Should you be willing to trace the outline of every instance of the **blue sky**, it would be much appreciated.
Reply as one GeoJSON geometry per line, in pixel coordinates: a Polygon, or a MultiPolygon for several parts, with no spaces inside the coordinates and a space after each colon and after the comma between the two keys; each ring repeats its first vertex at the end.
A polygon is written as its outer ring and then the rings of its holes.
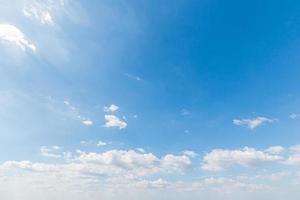
{"type": "Polygon", "coordinates": [[[0,136],[0,172],[1,198],[14,200],[21,199],[90,199],[186,199],[275,199],[299,199],[300,169],[300,105],[299,84],[300,72],[299,63],[300,3],[296,1],[222,1],[218,0],[188,1],[102,1],[34,0],[15,0],[8,2],[0,0],[0,136]]]}

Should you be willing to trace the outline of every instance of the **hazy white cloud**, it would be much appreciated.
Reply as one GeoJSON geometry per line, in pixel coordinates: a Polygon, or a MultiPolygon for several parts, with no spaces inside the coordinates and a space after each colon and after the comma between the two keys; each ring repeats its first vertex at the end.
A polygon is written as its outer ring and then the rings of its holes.
{"type": "Polygon", "coordinates": [[[108,142],[98,141],[96,145],[97,146],[99,147],[108,145],[108,143],[106,143],[108,142]]]}
{"type": "Polygon", "coordinates": [[[32,20],[35,20],[45,25],[54,25],[53,16],[52,18],[51,11],[51,7],[47,1],[41,2],[43,1],[37,1],[33,0],[33,1],[25,3],[24,7],[23,8],[23,15],[27,17],[32,20]]]}
{"type": "Polygon", "coordinates": [[[264,117],[255,117],[257,118],[245,119],[235,119],[233,120],[233,124],[241,126],[246,126],[251,129],[253,129],[257,128],[257,127],[267,123],[271,123],[275,121],[272,119],[271,119],[264,117]]]}
{"type": "Polygon", "coordinates": [[[289,165],[293,165],[300,166],[300,145],[295,145],[297,146],[292,146],[290,149],[291,154],[290,154],[288,158],[285,162],[285,163],[289,165]]]}
{"type": "Polygon", "coordinates": [[[232,167],[236,166],[251,167],[257,167],[263,164],[274,162],[276,162],[283,161],[283,157],[276,155],[267,153],[264,151],[260,151],[253,148],[244,147],[246,148],[235,150],[217,149],[213,150],[205,155],[203,159],[203,162],[201,167],[203,170],[214,171],[218,171],[226,169],[232,167]]]}
{"type": "Polygon", "coordinates": [[[25,36],[21,30],[20,30],[15,26],[8,24],[0,24],[0,41],[5,41],[10,42],[15,44],[23,50],[30,49],[33,51],[36,51],[36,49],[35,45],[28,40],[25,36]]]}
{"type": "Polygon", "coordinates": [[[178,171],[183,172],[190,164],[191,166],[191,161],[189,157],[185,155],[175,156],[177,155],[168,154],[162,158],[161,164],[163,168],[164,168],[168,171],[178,171]]]}
{"type": "Polygon", "coordinates": [[[83,120],[82,123],[83,124],[87,126],[89,126],[93,125],[93,121],[89,120],[83,120]]]}
{"type": "Polygon", "coordinates": [[[114,104],[112,104],[108,107],[105,106],[104,109],[105,112],[114,112],[118,110],[119,108],[120,107],[114,104]]]}
{"type": "Polygon", "coordinates": [[[137,76],[127,73],[125,73],[125,77],[126,76],[131,79],[138,81],[141,81],[143,79],[141,77],[137,76]]]}
{"type": "Polygon", "coordinates": [[[57,146],[48,147],[46,146],[42,146],[40,149],[41,155],[47,157],[57,158],[61,158],[62,156],[61,151],[60,153],[61,147],[57,146]]]}
{"type": "Polygon", "coordinates": [[[284,147],[280,146],[272,146],[264,150],[264,152],[272,154],[278,154],[282,153],[285,149],[284,147]]]}
{"type": "Polygon", "coordinates": [[[119,127],[119,129],[122,129],[127,127],[127,123],[124,121],[123,121],[116,116],[114,115],[106,115],[104,116],[106,121],[104,126],[109,128],[112,127],[119,127]]]}
{"type": "Polygon", "coordinates": [[[193,151],[187,150],[183,152],[183,154],[192,158],[196,157],[197,155],[198,154],[193,151]]]}
{"type": "Polygon", "coordinates": [[[292,113],[292,115],[291,113],[289,117],[292,119],[296,119],[300,117],[300,114],[296,113],[292,113]]]}

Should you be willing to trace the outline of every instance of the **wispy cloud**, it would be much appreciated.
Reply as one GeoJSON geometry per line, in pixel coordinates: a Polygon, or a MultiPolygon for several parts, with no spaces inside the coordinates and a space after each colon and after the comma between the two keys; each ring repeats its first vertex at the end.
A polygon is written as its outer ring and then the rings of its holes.
{"type": "Polygon", "coordinates": [[[298,113],[293,113],[288,116],[292,119],[296,119],[300,117],[300,114],[298,113]]]}
{"type": "Polygon", "coordinates": [[[45,146],[42,146],[40,149],[41,155],[46,157],[57,158],[61,158],[62,156],[60,151],[61,149],[61,147],[57,146],[53,146],[49,147],[45,146]]]}
{"type": "Polygon", "coordinates": [[[33,51],[36,51],[36,49],[35,45],[28,40],[25,36],[23,32],[17,28],[17,27],[10,24],[0,24],[0,40],[13,43],[19,47],[23,50],[29,49],[33,51]]]}
{"type": "Polygon", "coordinates": [[[269,123],[273,123],[274,121],[274,119],[270,119],[265,117],[255,117],[257,118],[243,119],[235,119],[233,120],[233,124],[240,126],[246,126],[251,129],[254,129],[264,124],[269,123]]]}
{"type": "Polygon", "coordinates": [[[130,79],[138,81],[141,81],[143,79],[141,77],[137,76],[127,73],[125,73],[125,77],[126,76],[130,79]]]}
{"type": "Polygon", "coordinates": [[[52,16],[50,12],[51,12],[51,7],[48,5],[46,5],[47,1],[42,2],[40,1],[30,1],[32,2],[25,3],[25,4],[23,8],[23,14],[24,16],[29,18],[29,19],[38,21],[39,22],[44,25],[54,25],[53,17],[52,16]]]}

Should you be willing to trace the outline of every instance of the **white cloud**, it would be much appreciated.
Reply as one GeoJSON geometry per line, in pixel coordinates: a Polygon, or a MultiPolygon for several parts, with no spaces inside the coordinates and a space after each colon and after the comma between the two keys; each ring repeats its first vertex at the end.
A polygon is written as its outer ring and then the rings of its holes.
{"type": "Polygon", "coordinates": [[[161,164],[163,168],[164,168],[168,171],[178,171],[183,172],[186,167],[190,165],[191,165],[191,161],[189,157],[185,155],[178,156],[170,154],[168,154],[162,158],[161,164]]]}
{"type": "Polygon", "coordinates": [[[61,158],[62,156],[60,152],[60,149],[62,149],[58,146],[46,147],[48,146],[42,146],[40,149],[41,155],[47,157],[57,158],[61,158]]]}
{"type": "Polygon", "coordinates": [[[226,169],[232,167],[237,166],[252,167],[256,167],[263,164],[274,162],[278,162],[283,160],[284,159],[280,156],[272,154],[269,154],[263,151],[256,150],[253,148],[244,147],[246,148],[244,148],[240,150],[231,150],[217,149],[213,150],[205,155],[203,159],[203,162],[201,167],[203,170],[214,171],[218,171],[226,169]]]}
{"type": "Polygon", "coordinates": [[[300,154],[300,145],[297,145],[290,147],[290,150],[294,153],[300,154]]]}
{"type": "Polygon", "coordinates": [[[123,121],[116,116],[114,115],[106,115],[104,116],[106,121],[104,126],[109,128],[112,127],[119,127],[119,129],[122,129],[127,127],[127,123],[124,121],[123,121]]]}
{"type": "Polygon", "coordinates": [[[264,117],[255,117],[257,118],[245,119],[235,119],[233,120],[233,124],[241,126],[246,126],[251,129],[254,129],[266,123],[271,123],[275,121],[272,119],[271,119],[264,117]]]}
{"type": "MultiPolygon", "coordinates": [[[[281,193],[293,191],[298,191],[299,184],[293,187],[293,183],[300,179],[296,175],[297,173],[284,171],[268,173],[267,171],[261,171],[262,174],[255,174],[238,176],[206,176],[202,173],[199,177],[183,176],[184,172],[188,172],[189,167],[193,163],[186,154],[177,155],[169,154],[159,157],[151,153],[147,153],[133,150],[113,150],[102,152],[103,153],[89,152],[79,152],[73,156],[69,153],[68,160],[61,160],[56,163],[48,163],[34,162],[26,160],[22,161],[6,161],[0,165],[0,185],[2,189],[0,193],[0,197],[9,197],[4,199],[20,199],[29,200],[43,199],[47,200],[58,199],[63,196],[66,200],[77,199],[89,199],[93,200],[100,199],[144,199],[148,200],[155,199],[216,199],[220,200],[239,199],[251,200],[261,196],[264,198],[273,193],[279,189],[281,193]],[[285,192],[282,186],[288,185],[288,189],[285,192]],[[10,196],[14,191],[18,196],[10,196]],[[31,191],[24,195],[23,191],[31,191]],[[41,195],[35,196],[40,191],[41,195]],[[67,196],[74,193],[74,196],[67,196]],[[107,193],[103,197],[103,193],[107,193]],[[121,196],[114,196],[118,194],[121,196]]],[[[240,156],[232,156],[234,159],[238,157],[241,162],[246,162],[248,167],[248,159],[252,159],[252,150],[245,148],[237,151],[245,152],[240,156]],[[250,156],[245,156],[247,151],[250,156]]],[[[47,148],[58,150],[63,148],[56,146],[49,147],[47,148]]],[[[264,158],[261,157],[257,160],[274,160],[268,159],[268,155],[264,158]]],[[[295,146],[291,152],[296,153],[299,149],[295,146]]],[[[264,153],[263,149],[259,154],[264,153]]]]}
{"type": "Polygon", "coordinates": [[[295,145],[297,146],[293,146],[290,148],[291,154],[285,162],[285,164],[291,165],[300,166],[300,145],[295,145]]]}
{"type": "Polygon", "coordinates": [[[279,154],[283,152],[285,150],[284,147],[280,146],[272,146],[264,150],[264,152],[272,154],[279,154]]]}
{"type": "Polygon", "coordinates": [[[98,141],[96,145],[97,146],[99,147],[108,145],[108,143],[106,143],[108,142],[98,141]]]}
{"type": "Polygon", "coordinates": [[[193,151],[187,150],[183,152],[183,154],[192,158],[196,157],[197,155],[198,154],[193,151]]]}
{"type": "Polygon", "coordinates": [[[105,112],[114,112],[118,110],[119,108],[120,107],[114,104],[112,104],[108,107],[105,106],[104,109],[105,112]]]}
{"type": "Polygon", "coordinates": [[[23,33],[16,27],[12,25],[8,24],[0,24],[0,40],[14,43],[15,44],[23,50],[24,50],[25,52],[26,48],[33,50],[31,51],[36,51],[36,48],[34,44],[28,41],[23,33]]]}
{"type": "Polygon", "coordinates": [[[93,121],[89,120],[84,120],[81,122],[85,125],[89,126],[93,125],[93,121]]]}

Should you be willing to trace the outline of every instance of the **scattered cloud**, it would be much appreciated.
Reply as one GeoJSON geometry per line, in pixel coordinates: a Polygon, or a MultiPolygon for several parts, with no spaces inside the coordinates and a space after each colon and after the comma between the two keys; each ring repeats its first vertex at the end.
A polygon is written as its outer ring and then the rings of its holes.
{"type": "Polygon", "coordinates": [[[119,108],[120,107],[114,104],[111,104],[109,107],[105,106],[103,110],[106,112],[114,112],[118,110],[119,108]]]}
{"type": "Polygon", "coordinates": [[[0,24],[0,41],[5,41],[10,42],[15,44],[23,50],[29,49],[35,52],[36,50],[36,49],[35,45],[28,40],[25,36],[21,30],[20,30],[15,26],[8,24],[0,24]]]}
{"type": "Polygon", "coordinates": [[[246,126],[251,129],[253,130],[254,129],[262,125],[267,123],[271,123],[275,121],[272,119],[271,119],[264,117],[255,117],[257,118],[245,119],[235,119],[233,120],[233,124],[240,126],[246,126]]]}
{"type": "MultiPolygon", "coordinates": [[[[235,150],[217,149],[213,150],[205,155],[203,159],[203,162],[201,167],[203,170],[214,171],[218,171],[227,169],[231,167],[237,166],[250,167],[257,167],[264,164],[275,162],[283,161],[283,157],[262,151],[257,150],[253,148],[252,148],[244,147],[246,148],[235,150]]],[[[267,149],[267,151],[269,150],[271,149],[267,149]]]]}
{"type": "MultiPolygon", "coordinates": [[[[56,163],[33,162],[28,160],[18,161],[6,161],[0,165],[0,183],[6,191],[13,191],[6,186],[10,185],[19,188],[21,183],[25,185],[35,188],[40,191],[46,191],[48,195],[52,191],[56,194],[61,191],[68,191],[68,195],[73,192],[78,195],[83,194],[89,194],[94,191],[93,188],[102,188],[101,192],[108,190],[110,195],[112,191],[117,191],[121,193],[139,189],[142,189],[143,193],[151,191],[156,193],[161,189],[169,193],[184,194],[188,193],[196,195],[205,194],[221,194],[219,199],[224,199],[224,196],[229,195],[225,199],[232,199],[232,194],[262,191],[272,191],[273,186],[282,183],[282,179],[292,182],[298,180],[297,172],[290,172],[282,171],[271,173],[264,171],[263,174],[256,174],[237,176],[204,176],[195,179],[178,181],[172,178],[174,175],[179,177],[188,172],[193,163],[191,159],[196,153],[189,151],[184,151],[181,155],[167,154],[160,157],[152,153],[145,153],[144,151],[112,149],[101,153],[79,151],[74,154],[68,152],[60,154],[65,158],[56,163]]],[[[227,168],[234,165],[249,166],[256,166],[266,162],[281,162],[281,158],[264,152],[271,147],[261,151],[250,148],[244,148],[240,150],[221,150],[224,152],[211,157],[214,163],[209,163],[215,165],[213,169],[227,168]]],[[[49,154],[62,149],[60,146],[52,146],[48,147],[43,147],[44,151],[49,154]]],[[[290,149],[292,153],[298,153],[299,147],[295,146],[290,149]]],[[[100,196],[96,194],[95,198],[89,199],[96,199],[100,196]]]]}
{"type": "Polygon", "coordinates": [[[116,116],[114,115],[106,115],[104,116],[106,121],[104,126],[109,128],[112,127],[119,127],[119,129],[122,129],[127,127],[127,123],[124,121],[123,121],[116,116]]]}
{"type": "Polygon", "coordinates": [[[89,120],[83,120],[82,123],[83,124],[87,126],[89,126],[93,125],[93,121],[89,120]]]}

